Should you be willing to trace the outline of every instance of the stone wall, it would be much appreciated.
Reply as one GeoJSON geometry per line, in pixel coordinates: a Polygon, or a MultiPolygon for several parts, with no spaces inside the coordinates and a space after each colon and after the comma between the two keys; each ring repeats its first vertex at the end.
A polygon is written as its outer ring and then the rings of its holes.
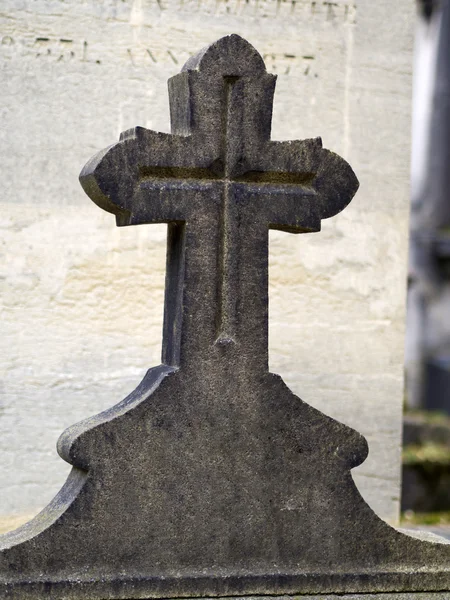
{"type": "Polygon", "coordinates": [[[219,37],[234,32],[246,37],[264,56],[269,70],[278,74],[273,130],[275,140],[322,136],[325,146],[343,155],[355,169],[362,187],[348,209],[323,225],[321,234],[300,236],[271,232],[270,309],[270,364],[305,401],[365,433],[370,445],[370,457],[353,475],[363,495],[378,514],[393,523],[398,518],[401,415],[403,396],[403,354],[406,253],[407,249],[411,65],[414,7],[409,0],[390,1],[222,0],[2,0],[0,62],[2,68],[0,154],[2,168],[1,225],[1,363],[0,453],[2,465],[0,515],[33,514],[53,497],[70,469],[56,454],[55,443],[63,428],[116,402],[135,387],[149,366],[159,363],[160,355],[166,226],[145,226],[116,229],[113,218],[90,203],[77,182],[79,171],[91,154],[116,141],[121,131],[136,125],[164,131],[170,130],[166,79],[178,72],[189,55],[219,37]]]}

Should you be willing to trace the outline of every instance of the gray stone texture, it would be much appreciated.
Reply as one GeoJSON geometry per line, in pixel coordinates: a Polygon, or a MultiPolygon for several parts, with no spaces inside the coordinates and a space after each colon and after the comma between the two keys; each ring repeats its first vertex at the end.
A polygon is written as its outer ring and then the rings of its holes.
{"type": "Polygon", "coordinates": [[[370,456],[352,474],[363,496],[381,517],[395,523],[399,503],[401,413],[403,397],[403,346],[409,180],[410,109],[414,4],[411,0],[336,0],[335,4],[308,1],[218,0],[2,0],[0,49],[2,125],[0,132],[0,159],[2,166],[0,285],[1,289],[0,388],[1,515],[34,514],[51,500],[66,479],[70,467],[55,454],[56,441],[65,427],[109,407],[135,389],[148,367],[160,361],[167,225],[116,228],[112,218],[88,201],[77,180],[81,167],[93,153],[118,139],[120,132],[136,125],[168,132],[167,81],[196,50],[233,31],[244,36],[262,53],[270,72],[278,74],[272,138],[282,140],[323,136],[323,142],[350,162],[361,183],[357,199],[335,218],[324,221],[320,235],[296,236],[270,231],[269,324],[270,370],[279,374],[308,403],[364,434],[370,444],[370,456]]]}
{"type": "MultiPolygon", "coordinates": [[[[338,594],[313,595],[289,596],[277,596],[273,597],[273,600],[286,600],[290,598],[294,600],[299,597],[302,600],[449,600],[450,594],[446,592],[430,593],[425,594],[412,592],[414,593],[394,593],[360,594],[338,594]]],[[[246,598],[249,600],[257,600],[257,596],[251,597],[251,596],[246,598]]],[[[237,596],[233,598],[229,600],[237,600],[237,596]]],[[[212,600],[212,598],[208,598],[207,600],[212,600]]]]}
{"type": "MultiPolygon", "coordinates": [[[[299,598],[302,600],[448,600],[450,597],[450,593],[445,592],[437,593],[416,593],[394,593],[360,594],[335,594],[315,595],[287,596],[277,596],[273,597],[273,600],[283,600],[299,598]]],[[[257,600],[258,597],[247,597],[248,600],[257,600]]],[[[237,596],[233,598],[229,600],[237,600],[237,596]]],[[[208,598],[207,600],[212,600],[212,598],[208,598]]]]}
{"type": "Polygon", "coordinates": [[[279,376],[268,372],[268,228],[301,234],[320,230],[320,220],[333,216],[348,204],[359,184],[345,160],[322,147],[320,139],[280,142],[269,140],[275,80],[254,48],[239,36],[231,34],[208,47],[187,62],[181,73],[169,81],[172,135],[137,128],[123,133],[119,142],[96,155],[84,168],[79,179],[93,202],[115,215],[119,226],[169,222],[162,366],[151,368],[138,388],[118,405],[70,428],[59,438],[58,453],[74,467],[64,487],[48,507],[32,521],[1,539],[0,580],[7,598],[131,598],[252,594],[256,595],[450,590],[450,545],[422,541],[396,531],[376,516],[360,495],[349,472],[365,460],[368,450],[364,436],[313,408],[292,393],[279,376]]]}

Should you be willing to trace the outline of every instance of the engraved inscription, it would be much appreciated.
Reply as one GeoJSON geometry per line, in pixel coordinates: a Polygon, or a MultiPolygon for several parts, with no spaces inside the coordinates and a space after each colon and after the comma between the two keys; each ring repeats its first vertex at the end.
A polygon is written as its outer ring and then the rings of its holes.
{"type": "MultiPolygon", "coordinates": [[[[292,18],[311,18],[348,23],[354,23],[356,19],[356,3],[343,0],[337,1],[325,0],[179,0],[179,10],[192,13],[201,12],[214,15],[239,15],[251,17],[292,18]]],[[[168,6],[163,5],[162,0],[158,4],[162,10],[167,10],[168,6]]]]}
{"type": "MultiPolygon", "coordinates": [[[[29,51],[23,54],[39,59],[53,62],[66,63],[73,61],[100,64],[109,62],[107,57],[100,58],[91,51],[90,45],[87,40],[76,40],[65,38],[53,38],[37,36],[31,44],[23,40],[18,40],[22,48],[29,51]]],[[[179,66],[185,63],[191,55],[190,50],[183,48],[152,48],[139,45],[124,49],[123,54],[124,63],[128,62],[129,66],[149,68],[164,66],[168,64],[179,66]]],[[[313,54],[306,53],[298,54],[282,52],[268,52],[263,55],[263,59],[274,73],[287,76],[292,74],[313,77],[318,77],[315,66],[316,58],[313,54]]],[[[15,54],[14,47],[17,41],[11,36],[4,36],[1,40],[1,49],[11,55],[15,54]]]]}
{"type": "Polygon", "coordinates": [[[284,53],[268,53],[263,55],[263,59],[273,72],[282,75],[289,75],[295,72],[297,74],[301,74],[305,76],[316,77],[318,76],[316,72],[312,67],[314,65],[315,57],[316,56],[307,54],[299,55],[284,53]]]}
{"type": "Polygon", "coordinates": [[[101,64],[101,60],[91,55],[89,44],[86,40],[75,40],[67,38],[57,37],[52,38],[45,36],[37,36],[33,38],[24,38],[18,39],[8,35],[4,35],[1,41],[1,47],[4,58],[10,58],[14,55],[26,56],[38,59],[54,62],[65,63],[76,60],[83,62],[88,62],[101,64]]]}
{"type": "MultiPolygon", "coordinates": [[[[210,18],[220,18],[225,25],[227,15],[258,20],[262,18],[315,24],[320,21],[324,27],[332,27],[336,26],[349,27],[356,23],[357,6],[354,0],[142,0],[138,10],[132,0],[124,0],[121,9],[121,20],[139,23],[143,32],[154,26],[155,15],[174,13],[179,13],[187,16],[202,14],[210,18]]],[[[174,68],[184,64],[192,54],[192,48],[175,43],[171,46],[158,44],[153,45],[151,37],[140,35],[136,37],[123,48],[118,49],[105,45],[98,45],[95,40],[77,39],[70,36],[49,36],[38,31],[35,37],[16,37],[14,33],[2,36],[0,47],[3,60],[18,57],[58,63],[62,65],[72,62],[107,64],[122,58],[123,64],[135,68],[174,68]]],[[[318,77],[316,49],[306,47],[299,50],[296,45],[294,52],[276,52],[271,48],[264,54],[264,58],[272,72],[284,76],[294,75],[312,78],[318,77]]]]}

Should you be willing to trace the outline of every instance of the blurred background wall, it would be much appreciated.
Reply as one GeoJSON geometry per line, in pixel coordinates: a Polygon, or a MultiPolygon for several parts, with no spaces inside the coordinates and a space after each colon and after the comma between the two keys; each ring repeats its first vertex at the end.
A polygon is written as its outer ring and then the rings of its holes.
{"type": "Polygon", "coordinates": [[[416,34],[414,82],[413,141],[411,179],[411,228],[407,333],[406,346],[407,402],[409,407],[450,412],[450,3],[446,0],[420,0],[416,34]]]}
{"type": "Polygon", "coordinates": [[[404,431],[402,507],[407,520],[437,525],[450,524],[450,381],[450,121],[450,4],[448,0],[418,0],[415,43],[411,178],[411,226],[409,261],[408,298],[405,364],[406,380],[404,431]]]}

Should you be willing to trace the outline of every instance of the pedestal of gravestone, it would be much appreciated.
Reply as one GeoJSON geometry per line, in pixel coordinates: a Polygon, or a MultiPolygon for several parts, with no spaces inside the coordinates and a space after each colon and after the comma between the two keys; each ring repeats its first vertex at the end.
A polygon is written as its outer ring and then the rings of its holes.
{"type": "Polygon", "coordinates": [[[322,147],[321,139],[281,142],[269,140],[275,77],[269,74],[256,50],[236,34],[214,43],[187,62],[181,73],[169,81],[172,134],[164,134],[139,128],[123,133],[120,142],[99,153],[84,167],[80,181],[93,202],[116,216],[118,226],[168,222],[167,272],[162,365],[150,370],[133,394],[104,413],[71,427],[61,436],[57,451],[74,467],[67,482],[53,502],[29,524],[3,537],[0,558],[0,582],[7,598],[150,598],[294,594],[298,595],[364,593],[425,592],[429,594],[450,590],[450,546],[420,541],[395,531],[377,517],[359,495],[349,471],[367,458],[367,443],[359,433],[317,411],[291,393],[279,376],[268,372],[267,341],[268,229],[296,233],[319,232],[321,220],[332,216],[347,206],[359,184],[346,161],[322,147]]]}

